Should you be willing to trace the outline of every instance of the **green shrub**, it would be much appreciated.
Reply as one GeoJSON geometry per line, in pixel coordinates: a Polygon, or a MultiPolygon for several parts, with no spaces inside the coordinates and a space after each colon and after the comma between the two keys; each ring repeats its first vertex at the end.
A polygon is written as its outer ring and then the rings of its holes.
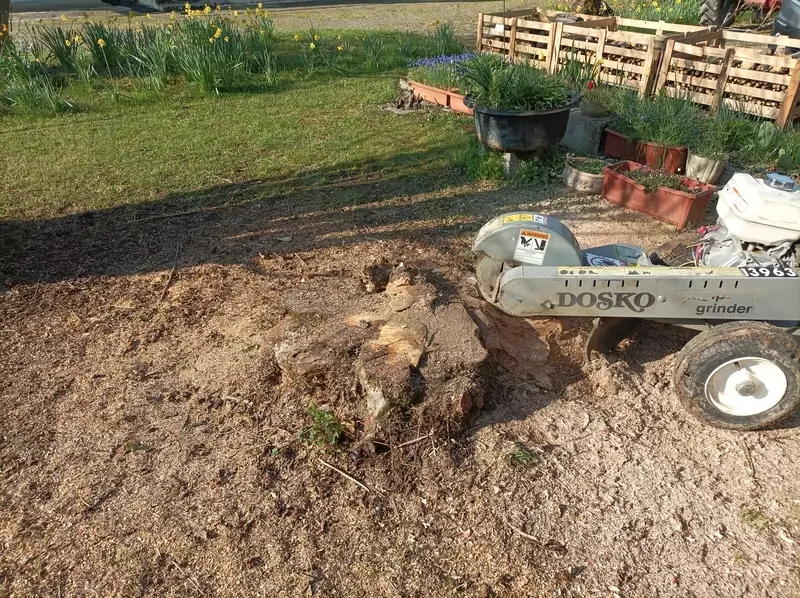
{"type": "Polygon", "coordinates": [[[572,95],[569,85],[561,78],[547,73],[540,69],[526,65],[518,64],[512,65],[503,61],[497,55],[486,54],[464,63],[459,67],[468,91],[472,94],[477,106],[486,107],[503,110],[546,110],[564,106],[568,103],[572,95]]]}
{"type": "Polygon", "coordinates": [[[626,135],[631,141],[653,142],[668,146],[684,146],[693,144],[699,132],[703,116],[700,109],[686,98],[670,97],[663,93],[653,98],[641,98],[634,91],[620,89],[613,100],[615,117],[611,127],[626,135]]]}

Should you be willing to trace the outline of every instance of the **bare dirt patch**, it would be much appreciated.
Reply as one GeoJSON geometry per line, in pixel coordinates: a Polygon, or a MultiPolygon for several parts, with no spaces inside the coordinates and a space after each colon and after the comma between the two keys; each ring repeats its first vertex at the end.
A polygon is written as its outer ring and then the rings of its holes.
{"type": "MultiPolygon", "coordinates": [[[[256,187],[227,190],[243,202],[182,217],[112,211],[3,228],[14,245],[1,270],[11,287],[0,299],[1,438],[0,592],[4,595],[297,596],[492,596],[798,596],[798,421],[792,420],[782,429],[742,435],[704,427],[682,411],[668,388],[675,352],[686,339],[683,331],[646,323],[620,351],[587,367],[580,360],[588,322],[572,319],[502,323],[490,312],[471,319],[484,333],[492,367],[482,373],[484,409],[464,419],[415,419],[412,404],[367,447],[368,417],[352,390],[363,345],[381,338],[378,323],[363,329],[350,315],[395,313],[379,290],[365,287],[364,268],[380,257],[417,268],[433,297],[425,315],[481,308],[472,288],[469,241],[483,220],[503,210],[533,207],[564,219],[584,246],[622,240],[652,249],[672,234],[669,227],[594,199],[561,198],[561,191],[496,190],[480,185],[434,191],[391,183],[332,183],[329,190],[305,191],[262,203],[256,187]],[[275,355],[287,320],[319,338],[355,321],[354,354],[345,347],[338,365],[301,384],[291,380],[275,355]],[[301,441],[313,403],[337,415],[346,437],[337,449],[301,441]],[[331,191],[348,185],[353,204],[337,205],[331,191]],[[178,246],[177,271],[164,294],[178,246]],[[358,480],[366,489],[327,466],[320,459],[358,480]],[[507,340],[524,335],[518,348],[507,340]]],[[[436,336],[430,329],[404,341],[425,337],[425,350],[433,361],[436,336]]],[[[459,377],[432,368],[440,388],[459,377]]]]}

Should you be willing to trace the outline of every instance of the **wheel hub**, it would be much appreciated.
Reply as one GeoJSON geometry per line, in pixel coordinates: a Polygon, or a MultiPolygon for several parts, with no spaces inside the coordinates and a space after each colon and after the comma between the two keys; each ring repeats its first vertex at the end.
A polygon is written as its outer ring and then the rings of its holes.
{"type": "Polygon", "coordinates": [[[705,385],[705,393],[709,401],[715,405],[722,412],[739,417],[745,417],[760,414],[770,409],[779,403],[785,394],[788,387],[788,381],[782,369],[771,361],[757,357],[744,357],[726,362],[715,369],[709,376],[705,385]]]}

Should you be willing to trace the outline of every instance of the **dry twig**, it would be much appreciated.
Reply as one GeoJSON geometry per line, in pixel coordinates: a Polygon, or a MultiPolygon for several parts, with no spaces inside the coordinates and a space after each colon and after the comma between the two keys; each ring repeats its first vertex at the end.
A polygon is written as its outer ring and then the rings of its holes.
{"type": "Polygon", "coordinates": [[[159,298],[159,303],[163,301],[170,286],[172,282],[177,269],[178,258],[181,246],[181,242],[179,241],[176,246],[175,257],[174,255],[173,265],[169,275],[166,283],[159,298]]]}
{"type": "Polygon", "coordinates": [[[333,465],[318,457],[318,461],[323,465],[328,468],[334,471],[343,477],[354,483],[363,489],[368,492],[374,491],[357,479],[340,469],[333,465]]]}

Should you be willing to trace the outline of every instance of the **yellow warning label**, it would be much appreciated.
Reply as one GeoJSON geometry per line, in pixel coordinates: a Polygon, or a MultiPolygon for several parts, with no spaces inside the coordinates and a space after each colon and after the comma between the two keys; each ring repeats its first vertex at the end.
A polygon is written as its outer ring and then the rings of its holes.
{"type": "Polygon", "coordinates": [[[511,214],[503,218],[503,224],[511,222],[526,221],[534,221],[534,214],[511,214]]]}

